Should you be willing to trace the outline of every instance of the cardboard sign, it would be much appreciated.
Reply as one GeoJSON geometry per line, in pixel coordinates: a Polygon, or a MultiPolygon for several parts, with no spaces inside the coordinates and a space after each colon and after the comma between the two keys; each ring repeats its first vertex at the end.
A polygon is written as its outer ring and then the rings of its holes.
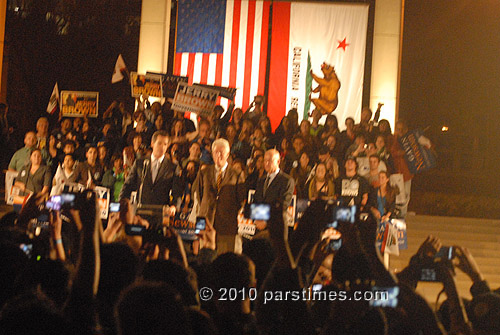
{"type": "Polygon", "coordinates": [[[406,200],[406,196],[405,192],[403,175],[401,174],[392,174],[389,178],[389,182],[391,186],[396,188],[400,191],[399,192],[396,196],[396,204],[404,204],[406,200]]]}
{"type": "Polygon", "coordinates": [[[199,86],[192,86],[182,82],[179,82],[172,106],[172,109],[187,112],[197,113],[198,115],[208,117],[212,115],[217,99],[219,95],[218,91],[212,89],[199,86]]]}
{"type": "Polygon", "coordinates": [[[99,211],[101,220],[102,219],[107,219],[108,217],[109,212],[110,196],[110,191],[109,189],[104,187],[97,186],[93,189],[96,194],[97,199],[99,206],[99,211]]]}
{"type": "Polygon", "coordinates": [[[99,92],[71,91],[61,91],[60,97],[61,111],[63,117],[82,117],[86,116],[95,118],[98,117],[98,104],[99,92]]]}
{"type": "MultiPolygon", "coordinates": [[[[5,180],[5,190],[11,190],[14,183],[15,178],[18,176],[18,172],[16,171],[6,171],[5,180]]],[[[12,204],[12,200],[10,200],[9,193],[10,192],[5,192],[5,202],[10,205],[12,204]]]]}
{"type": "Polygon", "coordinates": [[[174,218],[169,220],[169,226],[173,227],[179,235],[183,240],[194,240],[199,239],[195,232],[196,224],[195,222],[189,221],[189,217],[190,213],[181,213],[183,212],[175,214],[174,218]]]}
{"type": "Polygon", "coordinates": [[[226,98],[226,99],[230,100],[234,100],[237,88],[222,87],[209,85],[199,84],[193,84],[193,86],[198,86],[206,88],[209,88],[218,91],[220,97],[226,98]]]}
{"type": "MultiPolygon", "coordinates": [[[[393,226],[393,227],[397,229],[397,238],[398,242],[399,250],[404,250],[408,249],[407,234],[406,224],[404,220],[400,219],[391,219],[389,224],[393,226]]],[[[376,245],[380,248],[384,239],[385,232],[387,228],[387,222],[379,222],[378,224],[376,241],[376,245]]]]}
{"type": "Polygon", "coordinates": [[[419,143],[420,139],[423,135],[421,131],[419,129],[410,131],[403,136],[398,139],[405,153],[405,158],[407,162],[409,170],[412,174],[420,173],[434,167],[436,164],[436,158],[434,154],[431,150],[424,146],[419,143]]]}
{"type": "Polygon", "coordinates": [[[132,97],[139,97],[142,95],[148,95],[148,96],[161,98],[163,97],[162,86],[162,76],[150,74],[142,75],[137,74],[137,72],[130,72],[131,94],[132,97]]]}
{"type": "Polygon", "coordinates": [[[293,195],[292,198],[290,206],[287,209],[287,214],[286,219],[288,227],[294,227],[296,220],[295,221],[296,213],[296,208],[297,200],[296,195],[293,195]]]}
{"type": "Polygon", "coordinates": [[[162,76],[162,89],[163,97],[168,98],[174,98],[177,88],[179,82],[187,83],[188,81],[188,77],[172,75],[160,73],[151,72],[147,71],[145,75],[157,75],[162,76]]]}

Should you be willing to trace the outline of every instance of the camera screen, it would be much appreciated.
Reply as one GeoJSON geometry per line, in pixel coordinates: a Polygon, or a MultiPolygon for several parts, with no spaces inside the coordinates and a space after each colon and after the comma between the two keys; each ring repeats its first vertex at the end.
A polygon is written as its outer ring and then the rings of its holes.
{"type": "Polygon", "coordinates": [[[375,287],[375,285],[372,289],[373,294],[372,298],[369,303],[370,306],[375,307],[385,307],[396,308],[398,304],[398,296],[400,290],[398,286],[392,287],[375,287]]]}
{"type": "Polygon", "coordinates": [[[327,222],[326,228],[335,228],[335,230],[338,226],[338,221],[344,222],[355,223],[356,208],[355,206],[351,206],[349,207],[334,207],[333,210],[332,217],[332,221],[328,223],[327,222]]]}
{"type": "Polygon", "coordinates": [[[335,213],[335,219],[338,221],[354,223],[355,221],[356,206],[352,206],[350,207],[337,207],[335,213]]]}
{"type": "Polygon", "coordinates": [[[266,221],[270,219],[270,205],[268,204],[251,204],[250,209],[251,210],[250,214],[250,218],[253,220],[261,220],[266,221]]]}
{"type": "Polygon", "coordinates": [[[109,211],[112,212],[119,212],[120,210],[120,203],[110,203],[109,207],[109,211]]]}
{"type": "Polygon", "coordinates": [[[141,235],[146,231],[146,227],[145,227],[141,225],[134,225],[129,224],[125,225],[125,231],[127,235],[135,236],[136,235],[141,235]]]}
{"type": "Polygon", "coordinates": [[[60,210],[61,204],[61,197],[60,195],[56,195],[51,197],[50,198],[46,203],[46,208],[52,210],[60,210]]]}
{"type": "Polygon", "coordinates": [[[61,196],[61,205],[70,205],[68,206],[73,208],[76,197],[76,195],[71,193],[62,193],[61,196]]]}
{"type": "Polygon", "coordinates": [[[332,251],[336,251],[339,250],[342,245],[342,239],[338,239],[336,240],[331,240],[328,245],[328,249],[332,251]]]}
{"type": "Polygon", "coordinates": [[[205,230],[206,228],[206,219],[202,217],[198,217],[196,223],[195,230],[195,234],[199,234],[201,230],[205,230]]]}
{"type": "Polygon", "coordinates": [[[435,269],[429,268],[425,268],[421,270],[421,276],[420,280],[423,281],[433,282],[437,281],[437,277],[435,269]]]}
{"type": "Polygon", "coordinates": [[[21,243],[19,246],[19,248],[29,257],[27,258],[31,258],[32,253],[33,249],[33,244],[27,244],[21,243]]]}

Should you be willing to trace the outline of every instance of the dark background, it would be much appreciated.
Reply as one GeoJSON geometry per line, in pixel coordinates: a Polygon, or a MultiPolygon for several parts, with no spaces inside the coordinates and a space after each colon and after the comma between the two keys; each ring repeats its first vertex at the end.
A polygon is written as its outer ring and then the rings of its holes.
{"type": "Polygon", "coordinates": [[[500,3],[493,1],[478,1],[460,0],[452,1],[437,0],[433,1],[405,1],[405,8],[399,116],[409,121],[411,127],[429,128],[426,132],[435,144],[439,157],[439,165],[436,170],[423,176],[416,176],[416,188],[433,191],[496,196],[500,185],[499,175],[500,163],[497,152],[500,145],[500,119],[498,115],[500,111],[500,39],[500,3]],[[441,128],[444,124],[449,127],[448,133],[442,133],[441,128]]]}

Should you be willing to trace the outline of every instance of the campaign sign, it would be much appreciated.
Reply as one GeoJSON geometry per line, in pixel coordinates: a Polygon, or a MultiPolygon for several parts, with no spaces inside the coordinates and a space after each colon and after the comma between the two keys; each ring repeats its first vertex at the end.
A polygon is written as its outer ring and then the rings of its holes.
{"type": "MultiPolygon", "coordinates": [[[[391,219],[389,224],[391,224],[397,228],[397,234],[398,240],[399,250],[404,250],[408,249],[407,234],[406,224],[404,220],[400,219],[391,219]]],[[[387,227],[387,221],[385,222],[379,222],[378,225],[376,239],[376,246],[380,248],[384,238],[384,234],[387,227]]]]}
{"type": "Polygon", "coordinates": [[[196,83],[192,85],[201,87],[208,88],[218,91],[220,97],[226,98],[226,99],[230,100],[234,100],[237,88],[222,87],[209,85],[199,84],[196,83]]]}
{"type": "Polygon", "coordinates": [[[398,139],[405,153],[405,158],[407,162],[409,170],[412,174],[420,173],[429,169],[436,165],[436,158],[432,151],[419,143],[419,139],[423,136],[422,132],[418,129],[407,132],[404,136],[403,136],[398,139]]]}
{"type": "Polygon", "coordinates": [[[187,112],[195,113],[201,116],[209,117],[213,112],[219,94],[216,90],[199,86],[192,86],[186,83],[179,82],[172,106],[172,109],[187,112]]]}
{"type": "Polygon", "coordinates": [[[63,117],[91,117],[95,118],[98,117],[98,104],[99,92],[73,91],[61,91],[60,97],[61,111],[63,117]]]}
{"type": "Polygon", "coordinates": [[[162,88],[162,75],[155,75],[151,74],[141,75],[136,72],[130,72],[131,93],[132,97],[139,97],[142,95],[161,98],[163,97],[162,88]]]}
{"type": "Polygon", "coordinates": [[[177,88],[179,82],[182,82],[187,83],[188,81],[188,77],[172,75],[165,74],[152,72],[147,71],[145,75],[158,75],[162,76],[162,83],[163,97],[168,98],[174,98],[177,88]]]}
{"type": "Polygon", "coordinates": [[[104,187],[97,186],[93,189],[96,194],[97,199],[99,206],[99,210],[100,218],[102,219],[106,219],[108,218],[110,199],[110,191],[109,189],[104,187]]]}
{"type": "Polygon", "coordinates": [[[169,220],[169,226],[174,228],[181,238],[183,240],[194,240],[199,239],[195,231],[196,229],[196,223],[189,221],[189,213],[181,213],[183,212],[175,214],[174,218],[169,220]]]}
{"type": "Polygon", "coordinates": [[[391,186],[397,188],[399,191],[396,196],[396,204],[404,204],[406,200],[406,196],[405,192],[403,175],[401,174],[392,174],[389,178],[389,182],[391,186]]]}
{"type": "Polygon", "coordinates": [[[12,187],[14,183],[15,178],[17,177],[18,173],[17,171],[11,171],[7,170],[5,176],[5,191],[6,189],[5,196],[5,202],[10,205],[13,201],[13,199],[11,199],[10,194],[12,191],[12,187]]]}

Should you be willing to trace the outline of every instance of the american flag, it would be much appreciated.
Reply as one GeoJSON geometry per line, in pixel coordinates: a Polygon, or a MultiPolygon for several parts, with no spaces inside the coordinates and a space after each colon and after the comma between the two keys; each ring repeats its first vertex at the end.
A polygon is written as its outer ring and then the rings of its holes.
{"type": "Polygon", "coordinates": [[[236,88],[235,105],[245,110],[253,100],[254,95],[264,95],[270,1],[236,0],[178,0],[178,13],[176,47],[174,74],[189,77],[189,84],[196,83],[236,88]]]}

